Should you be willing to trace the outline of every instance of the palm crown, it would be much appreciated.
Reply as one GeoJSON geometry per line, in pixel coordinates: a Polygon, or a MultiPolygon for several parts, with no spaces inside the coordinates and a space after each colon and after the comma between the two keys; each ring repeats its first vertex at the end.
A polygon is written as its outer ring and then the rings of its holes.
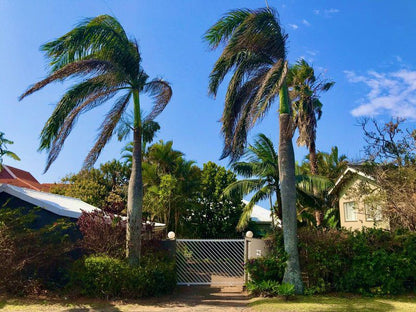
{"type": "Polygon", "coordinates": [[[285,44],[287,36],[283,33],[275,14],[272,10],[267,8],[255,10],[237,10],[230,12],[222,18],[207,31],[205,37],[211,48],[216,49],[223,43],[225,46],[222,53],[216,62],[209,78],[209,94],[216,96],[219,86],[229,72],[233,72],[225,97],[225,105],[221,121],[225,143],[222,158],[230,156],[232,161],[237,159],[243,154],[246,143],[248,130],[255,124],[257,120],[262,118],[270,107],[273,101],[278,96],[287,71],[285,44]]]}
{"type": "MultiPolygon", "coordinates": [[[[41,48],[45,53],[50,62],[51,72],[48,77],[31,86],[20,98],[21,99],[39,90],[50,83],[71,78],[81,78],[80,82],[75,84],[63,95],[41,133],[40,150],[47,150],[49,154],[45,171],[47,171],[60,152],[65,141],[80,114],[84,113],[109,100],[116,97],[113,105],[103,121],[95,144],[84,161],[84,168],[93,165],[105,145],[113,135],[115,127],[125,113],[131,98],[135,93],[146,92],[154,99],[154,105],[152,110],[145,120],[153,120],[164,108],[171,98],[172,92],[169,84],[161,79],[149,80],[149,76],[145,73],[141,66],[141,57],[137,43],[129,38],[122,27],[116,19],[106,14],[95,18],[84,20],[74,29],[58,39],[45,44],[41,48]]],[[[140,127],[140,117],[135,123],[134,127],[140,127]]]]}

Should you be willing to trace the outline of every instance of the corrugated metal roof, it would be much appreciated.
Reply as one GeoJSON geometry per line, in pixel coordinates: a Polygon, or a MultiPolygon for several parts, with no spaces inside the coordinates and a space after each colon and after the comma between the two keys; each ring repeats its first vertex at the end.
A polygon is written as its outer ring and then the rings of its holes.
{"type": "Polygon", "coordinates": [[[86,203],[79,199],[55,194],[37,191],[31,189],[23,188],[7,184],[0,184],[0,192],[5,192],[18,198],[56,214],[62,216],[74,218],[79,218],[83,211],[87,212],[91,212],[94,210],[99,210],[99,208],[86,203]]]}

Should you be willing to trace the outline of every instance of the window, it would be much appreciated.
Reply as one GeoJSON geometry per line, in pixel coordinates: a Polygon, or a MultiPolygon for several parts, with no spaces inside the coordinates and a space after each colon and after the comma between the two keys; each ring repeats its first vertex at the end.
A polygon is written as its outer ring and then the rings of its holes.
{"type": "Polygon", "coordinates": [[[354,207],[354,202],[346,202],[342,205],[344,205],[345,221],[357,221],[357,215],[356,211],[354,207]]]}
{"type": "Polygon", "coordinates": [[[375,205],[365,204],[365,207],[366,221],[381,221],[382,219],[382,209],[380,205],[374,206],[375,205]]]}

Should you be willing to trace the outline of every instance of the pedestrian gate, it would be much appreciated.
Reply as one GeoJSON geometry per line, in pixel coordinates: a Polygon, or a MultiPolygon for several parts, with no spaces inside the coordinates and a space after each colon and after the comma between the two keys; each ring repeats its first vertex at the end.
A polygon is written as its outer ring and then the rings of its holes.
{"type": "Polygon", "coordinates": [[[241,239],[176,239],[177,285],[243,285],[244,281],[245,240],[241,239]]]}

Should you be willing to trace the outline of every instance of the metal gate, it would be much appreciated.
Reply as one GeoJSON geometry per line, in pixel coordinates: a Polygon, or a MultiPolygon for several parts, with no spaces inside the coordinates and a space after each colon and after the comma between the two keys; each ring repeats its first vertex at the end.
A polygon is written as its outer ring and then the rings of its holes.
{"type": "Polygon", "coordinates": [[[177,285],[243,285],[244,281],[245,240],[241,239],[188,239],[176,239],[177,285]]]}

